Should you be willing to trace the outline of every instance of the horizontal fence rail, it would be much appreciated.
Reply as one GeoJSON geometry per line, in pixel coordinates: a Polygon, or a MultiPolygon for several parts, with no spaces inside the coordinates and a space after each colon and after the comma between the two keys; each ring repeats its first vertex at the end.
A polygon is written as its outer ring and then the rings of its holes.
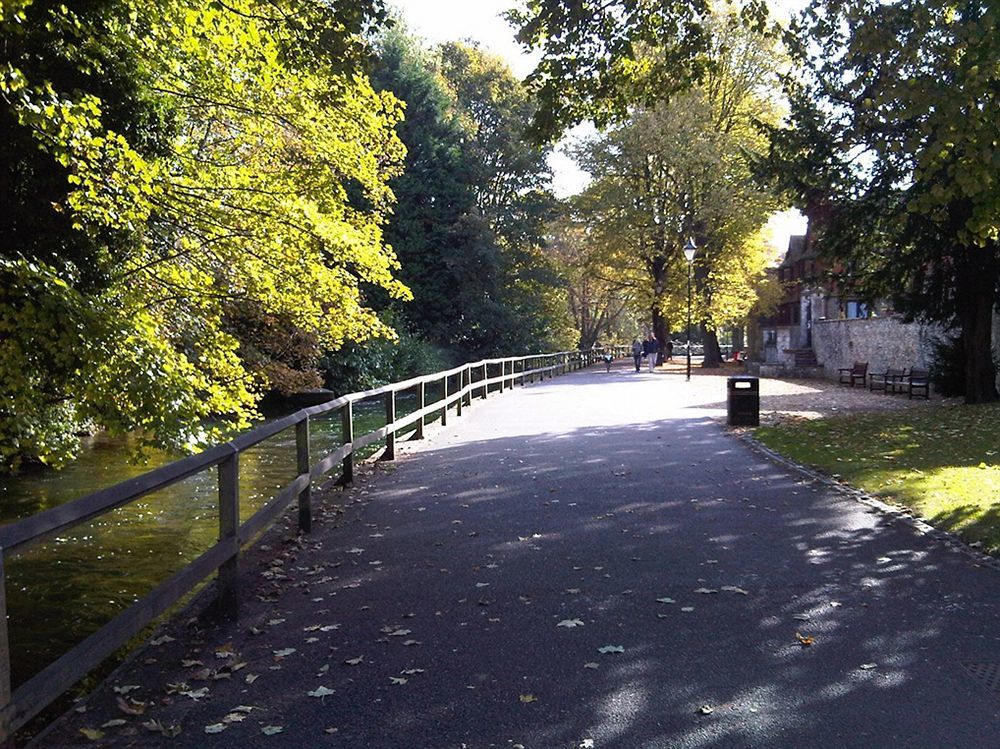
{"type": "Polygon", "coordinates": [[[590,350],[490,359],[344,396],[299,411],[242,434],[229,441],[99,491],[0,528],[0,744],[6,742],[22,726],[129,641],[212,574],[217,573],[216,603],[224,616],[237,617],[239,608],[238,576],[241,548],[253,541],[297,498],[299,529],[309,533],[312,524],[311,483],[340,466],[340,483],[353,482],[355,452],[384,439],[383,459],[394,459],[397,433],[412,427],[414,438],[423,438],[426,418],[435,415],[446,425],[450,407],[459,417],[475,398],[486,399],[490,394],[588,367],[608,353],[617,358],[631,352],[621,345],[590,350]],[[211,468],[218,472],[218,542],[27,681],[12,691],[4,568],[8,558],[58,534],[211,468]],[[239,467],[242,452],[292,427],[296,430],[297,476],[244,522],[240,523],[239,467]],[[310,465],[310,418],[340,412],[343,444],[315,463],[310,465]],[[353,405],[380,398],[385,402],[386,425],[363,435],[354,435],[353,405]],[[396,396],[409,390],[417,393],[417,409],[403,418],[396,417],[396,396]],[[426,402],[427,385],[440,387],[442,398],[431,403],[426,402]]]}

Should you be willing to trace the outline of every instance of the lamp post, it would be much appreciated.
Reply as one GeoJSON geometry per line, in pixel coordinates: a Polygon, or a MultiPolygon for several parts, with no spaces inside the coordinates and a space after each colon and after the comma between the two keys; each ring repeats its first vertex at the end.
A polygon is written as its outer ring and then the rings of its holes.
{"type": "Polygon", "coordinates": [[[687,334],[686,357],[686,379],[690,382],[691,372],[691,352],[690,348],[691,340],[691,297],[692,275],[692,267],[697,248],[693,238],[689,238],[683,249],[684,255],[688,263],[687,306],[687,334]]]}

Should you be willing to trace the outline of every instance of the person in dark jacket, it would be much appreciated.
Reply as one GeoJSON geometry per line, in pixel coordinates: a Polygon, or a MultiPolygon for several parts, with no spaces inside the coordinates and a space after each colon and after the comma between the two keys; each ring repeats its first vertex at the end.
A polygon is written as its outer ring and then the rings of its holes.
{"type": "Polygon", "coordinates": [[[634,361],[635,369],[636,373],[640,371],[640,364],[644,350],[643,344],[636,337],[632,344],[632,354],[634,361]]]}
{"type": "Polygon", "coordinates": [[[649,371],[650,373],[654,372],[657,363],[657,359],[659,348],[658,343],[654,336],[651,333],[647,338],[643,345],[643,352],[647,359],[649,371]]]}

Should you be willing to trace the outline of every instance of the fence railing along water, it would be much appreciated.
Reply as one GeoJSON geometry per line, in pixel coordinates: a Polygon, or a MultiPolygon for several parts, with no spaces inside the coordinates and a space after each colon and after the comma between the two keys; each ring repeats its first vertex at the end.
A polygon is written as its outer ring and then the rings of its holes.
{"type": "Polygon", "coordinates": [[[627,354],[624,346],[581,352],[568,352],[484,360],[363,392],[349,394],[278,419],[222,444],[107,488],[0,528],[0,744],[8,740],[14,733],[210,576],[217,572],[215,606],[223,615],[236,618],[239,608],[238,571],[241,550],[264,531],[297,499],[299,529],[307,534],[312,526],[311,483],[340,465],[340,482],[347,484],[353,480],[355,454],[384,439],[383,459],[394,460],[396,439],[410,427],[415,438],[423,438],[428,416],[446,425],[451,406],[459,417],[474,397],[486,399],[492,390],[503,392],[516,386],[591,366],[607,351],[617,357],[627,354]],[[4,566],[9,558],[59,534],[202,472],[216,469],[218,486],[218,542],[117,615],[112,620],[17,687],[12,688],[4,566]],[[295,428],[296,438],[297,476],[249,518],[240,524],[240,454],[283,431],[295,428]],[[312,465],[310,459],[310,419],[340,414],[342,445],[312,465]],[[382,398],[385,410],[385,426],[362,435],[354,434],[354,408],[358,403],[382,398]],[[414,390],[417,401],[417,409],[400,419],[396,414],[397,395],[414,390]],[[428,404],[425,397],[429,385],[440,390],[443,397],[428,404]]]}

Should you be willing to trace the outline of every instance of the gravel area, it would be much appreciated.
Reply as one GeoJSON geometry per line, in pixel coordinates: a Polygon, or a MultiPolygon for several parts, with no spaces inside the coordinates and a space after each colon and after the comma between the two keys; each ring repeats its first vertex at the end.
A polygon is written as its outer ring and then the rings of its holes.
{"type": "MultiPolygon", "coordinates": [[[[853,388],[826,380],[790,380],[770,378],[760,378],[761,425],[771,425],[792,420],[815,419],[849,413],[938,407],[957,404],[961,399],[946,399],[933,395],[927,400],[920,398],[911,400],[904,395],[889,395],[857,387],[853,388]]],[[[726,381],[728,377],[745,373],[745,367],[728,365],[718,370],[706,370],[695,364],[692,368],[692,386],[696,390],[695,397],[704,403],[710,403],[721,395],[720,412],[714,416],[725,421],[726,381]]],[[[667,362],[658,370],[659,374],[670,377],[685,376],[687,367],[684,361],[667,362]]]]}

